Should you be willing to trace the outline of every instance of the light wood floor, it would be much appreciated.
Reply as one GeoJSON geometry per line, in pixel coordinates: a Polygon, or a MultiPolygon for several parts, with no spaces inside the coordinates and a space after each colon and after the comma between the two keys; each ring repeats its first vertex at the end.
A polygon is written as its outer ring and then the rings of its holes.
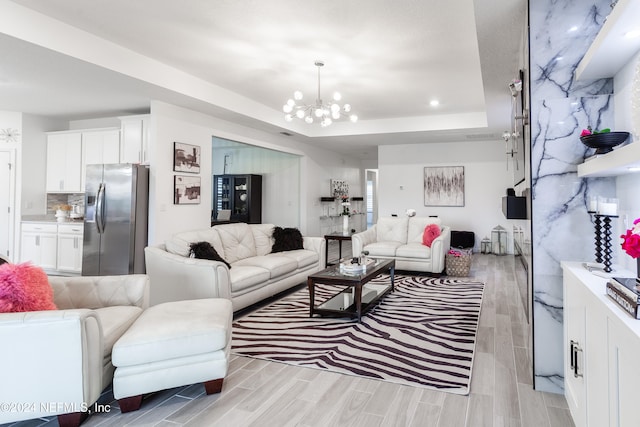
{"type": "MultiPolygon", "coordinates": [[[[513,257],[474,254],[471,276],[486,283],[480,321],[470,395],[462,396],[288,365],[233,356],[221,394],[206,396],[202,385],[195,385],[164,391],[146,398],[141,409],[133,413],[121,414],[109,391],[99,400],[110,406],[111,412],[93,414],[82,426],[222,426],[229,427],[252,426],[278,427],[283,426],[439,426],[444,427],[467,426],[519,426],[546,427],[573,426],[564,396],[539,392],[532,390],[531,366],[527,348],[527,329],[512,269],[513,257]]],[[[12,426],[57,426],[56,418],[17,423],[12,426]]]]}

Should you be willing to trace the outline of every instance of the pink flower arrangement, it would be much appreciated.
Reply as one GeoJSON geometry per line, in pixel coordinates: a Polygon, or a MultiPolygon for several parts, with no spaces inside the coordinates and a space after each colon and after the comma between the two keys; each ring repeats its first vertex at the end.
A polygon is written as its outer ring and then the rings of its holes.
{"type": "Polygon", "coordinates": [[[589,126],[588,125],[587,129],[583,129],[580,136],[586,136],[594,134],[603,133],[607,133],[611,132],[610,128],[606,128],[601,130],[594,130],[589,126]]]}
{"type": "Polygon", "coordinates": [[[634,221],[634,225],[632,229],[627,229],[626,234],[619,236],[623,239],[622,248],[623,250],[634,259],[640,257],[640,218],[638,218],[634,221]]]}

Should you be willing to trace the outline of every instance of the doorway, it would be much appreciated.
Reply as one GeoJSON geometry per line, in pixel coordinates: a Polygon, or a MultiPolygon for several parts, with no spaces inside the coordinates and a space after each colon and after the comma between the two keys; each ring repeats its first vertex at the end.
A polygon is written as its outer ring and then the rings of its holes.
{"type": "Polygon", "coordinates": [[[0,150],[0,184],[0,213],[0,254],[11,259],[16,258],[12,250],[14,237],[13,236],[14,215],[15,210],[14,201],[15,177],[15,172],[12,166],[15,162],[13,160],[14,150],[0,150]]]}
{"type": "Polygon", "coordinates": [[[378,170],[374,169],[365,169],[366,191],[366,215],[367,229],[372,227],[377,222],[378,214],[377,192],[378,180],[378,170]]]}

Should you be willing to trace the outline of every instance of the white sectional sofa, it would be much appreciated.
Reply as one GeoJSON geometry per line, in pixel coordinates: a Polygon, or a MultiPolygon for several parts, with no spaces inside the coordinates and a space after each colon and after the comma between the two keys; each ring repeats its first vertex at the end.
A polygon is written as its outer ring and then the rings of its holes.
{"type": "Polygon", "coordinates": [[[353,255],[357,256],[363,251],[368,251],[371,257],[396,260],[396,270],[404,270],[437,273],[442,273],[445,268],[445,256],[450,248],[450,227],[442,225],[440,218],[432,217],[382,217],[371,229],[352,235],[352,247],[353,255]],[[425,227],[430,224],[437,224],[440,228],[441,234],[432,242],[431,247],[423,245],[423,235],[425,227]]]}
{"type": "Polygon", "coordinates": [[[325,240],[320,237],[303,237],[304,249],[271,253],[274,241],[272,235],[274,224],[257,224],[234,223],[219,225],[206,229],[178,233],[161,245],[145,247],[146,269],[151,281],[150,304],[154,305],[165,302],[205,298],[226,298],[232,301],[234,312],[301,283],[306,282],[307,276],[324,268],[325,262],[325,240]],[[223,262],[190,258],[190,243],[208,241],[220,256],[231,265],[230,270],[223,262]]]}

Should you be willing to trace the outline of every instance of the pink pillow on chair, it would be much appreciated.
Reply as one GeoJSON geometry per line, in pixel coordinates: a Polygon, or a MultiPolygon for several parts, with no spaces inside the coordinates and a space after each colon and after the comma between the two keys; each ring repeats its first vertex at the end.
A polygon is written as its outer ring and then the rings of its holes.
{"type": "Polygon", "coordinates": [[[422,241],[423,245],[430,247],[434,239],[436,239],[441,233],[440,227],[436,224],[430,224],[425,227],[422,241]]]}
{"type": "Polygon", "coordinates": [[[53,310],[57,309],[53,301],[53,290],[48,281],[47,274],[39,267],[28,262],[18,264],[12,264],[8,263],[0,266],[0,313],[36,311],[45,310],[53,310]]]}

